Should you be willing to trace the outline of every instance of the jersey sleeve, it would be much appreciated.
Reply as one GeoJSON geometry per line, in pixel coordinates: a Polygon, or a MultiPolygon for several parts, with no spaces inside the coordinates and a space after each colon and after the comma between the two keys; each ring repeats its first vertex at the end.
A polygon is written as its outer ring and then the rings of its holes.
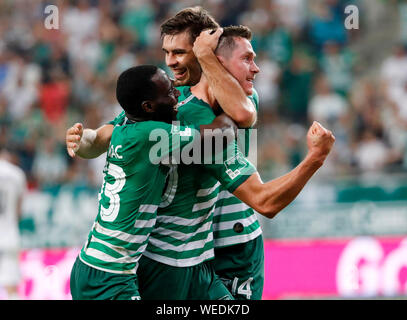
{"type": "Polygon", "coordinates": [[[231,193],[248,179],[253,174],[258,171],[255,167],[243,154],[235,141],[233,141],[224,148],[222,152],[215,154],[212,158],[212,162],[208,164],[203,164],[206,170],[214,177],[231,193]]]}
{"type": "Polygon", "coordinates": [[[123,111],[117,116],[116,117],[116,118],[111,121],[110,120],[107,124],[113,125],[114,126],[118,124],[122,124],[125,118],[125,112],[123,111]]]}

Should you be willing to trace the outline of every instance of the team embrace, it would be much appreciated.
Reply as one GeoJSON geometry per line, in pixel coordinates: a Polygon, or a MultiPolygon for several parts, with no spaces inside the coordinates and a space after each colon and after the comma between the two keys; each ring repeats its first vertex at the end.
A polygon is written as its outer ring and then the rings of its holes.
{"type": "Polygon", "coordinates": [[[73,299],[118,299],[123,300],[154,299],[181,300],[261,299],[264,279],[264,256],[262,232],[255,211],[270,219],[292,202],[312,176],[323,164],[335,141],[333,134],[316,122],[311,125],[306,138],[308,153],[301,163],[286,175],[264,183],[255,167],[247,158],[250,145],[242,147],[235,138],[223,139],[234,135],[238,128],[248,136],[256,122],[259,98],[253,86],[256,74],[260,71],[255,62],[256,55],[250,43],[251,31],[245,26],[222,27],[201,7],[185,8],[161,25],[162,47],[167,65],[173,72],[175,79],[170,79],[164,71],[152,65],[136,66],[125,71],[117,78],[116,97],[123,110],[116,118],[96,130],[86,129],[79,123],[68,129],[66,135],[67,150],[71,157],[93,158],[107,152],[103,183],[99,193],[98,213],[87,240],[74,264],[71,275],[71,291],[73,299]],[[193,145],[209,145],[217,135],[226,142],[203,157],[217,160],[190,164],[171,160],[174,153],[189,154],[193,145]],[[151,150],[157,142],[151,134],[158,129],[168,137],[167,148],[163,148],[151,159],[151,150]]]}

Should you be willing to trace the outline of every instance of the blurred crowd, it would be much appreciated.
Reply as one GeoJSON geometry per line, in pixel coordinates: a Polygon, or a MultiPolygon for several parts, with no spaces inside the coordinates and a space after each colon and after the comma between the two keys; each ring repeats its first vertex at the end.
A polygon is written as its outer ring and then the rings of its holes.
{"type": "MultiPolygon", "coordinates": [[[[243,0],[174,1],[166,0],[66,0],[54,1],[2,0],[0,4],[0,145],[12,149],[16,155],[16,160],[26,173],[31,188],[40,188],[65,183],[99,186],[105,157],[89,161],[69,158],[65,148],[65,130],[76,122],[82,122],[85,127],[96,128],[114,118],[121,110],[115,98],[115,82],[119,74],[130,66],[146,63],[158,65],[166,70],[159,32],[160,23],[184,7],[199,4],[209,11],[221,25],[242,24],[249,26],[254,34],[252,43],[257,55],[256,62],[260,68],[255,85],[260,97],[260,111],[258,125],[258,167],[267,177],[275,177],[286,172],[299,163],[306,153],[305,135],[309,126],[315,119],[334,132],[336,139],[335,147],[324,169],[324,174],[337,176],[375,171],[402,171],[407,163],[406,145],[407,109],[407,55],[402,38],[379,64],[369,67],[377,70],[377,77],[368,77],[358,66],[363,57],[351,48],[364,36],[363,23],[367,23],[360,12],[360,30],[347,30],[344,26],[345,15],[344,8],[350,3],[366,7],[366,1],[314,0],[243,0]],[[59,29],[45,29],[44,22],[47,16],[43,9],[50,4],[57,5],[59,16],[59,29]]],[[[400,18],[404,4],[392,4],[400,7],[400,18]]]]}

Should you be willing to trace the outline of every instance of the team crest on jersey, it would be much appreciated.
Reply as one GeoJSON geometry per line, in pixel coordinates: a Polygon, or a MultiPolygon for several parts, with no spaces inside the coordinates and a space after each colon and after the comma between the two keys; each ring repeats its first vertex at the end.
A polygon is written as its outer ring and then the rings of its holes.
{"type": "Polygon", "coordinates": [[[180,126],[178,125],[173,124],[171,128],[171,134],[175,135],[177,134],[181,136],[191,136],[192,133],[191,128],[187,127],[183,129],[185,130],[181,130],[180,126]]]}
{"type": "Polygon", "coordinates": [[[244,157],[239,151],[239,153],[223,162],[226,168],[226,172],[228,175],[232,180],[234,179],[241,174],[241,170],[248,166],[247,160],[246,162],[244,158],[244,157]]]}

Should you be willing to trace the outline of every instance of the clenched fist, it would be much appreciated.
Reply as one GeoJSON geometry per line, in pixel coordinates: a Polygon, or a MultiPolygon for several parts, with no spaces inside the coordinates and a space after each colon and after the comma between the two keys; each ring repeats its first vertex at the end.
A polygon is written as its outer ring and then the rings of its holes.
{"type": "Polygon", "coordinates": [[[77,123],[66,131],[66,145],[68,154],[72,157],[75,157],[77,151],[78,151],[81,141],[83,133],[83,126],[81,123],[77,123]]]}
{"type": "Polygon", "coordinates": [[[314,121],[308,131],[307,136],[307,145],[310,153],[318,157],[323,161],[330,152],[335,141],[335,138],[331,131],[326,129],[318,122],[314,121]]]}

